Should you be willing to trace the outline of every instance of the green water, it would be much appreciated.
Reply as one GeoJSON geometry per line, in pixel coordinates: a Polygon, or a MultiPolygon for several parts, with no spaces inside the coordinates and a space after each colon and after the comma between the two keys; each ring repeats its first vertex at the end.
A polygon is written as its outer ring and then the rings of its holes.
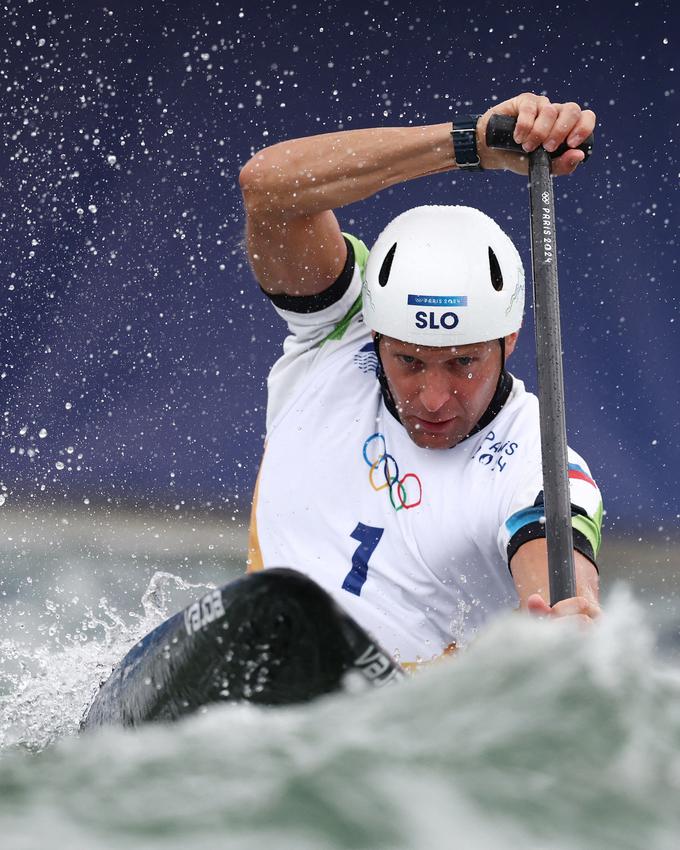
{"type": "Polygon", "coordinates": [[[81,532],[32,531],[18,560],[15,540],[5,545],[2,583],[0,695],[0,840],[3,848],[111,848],[297,848],[333,848],[578,849],[675,850],[680,842],[680,678],[675,660],[660,657],[641,605],[623,590],[609,597],[606,618],[587,633],[510,614],[485,632],[467,651],[405,683],[379,691],[340,694],[308,706],[275,711],[222,705],[175,725],[77,736],[78,721],[102,677],[137,638],[197,591],[187,585],[224,580],[240,566],[242,537],[210,541],[211,529],[197,529],[195,540],[170,541],[171,532],[118,522],[83,554],[81,532]],[[184,546],[194,546],[189,563],[176,554],[184,546]]]}

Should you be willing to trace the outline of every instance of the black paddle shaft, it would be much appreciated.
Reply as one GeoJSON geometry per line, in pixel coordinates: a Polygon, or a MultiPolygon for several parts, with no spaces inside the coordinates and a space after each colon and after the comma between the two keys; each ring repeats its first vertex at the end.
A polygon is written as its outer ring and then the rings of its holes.
{"type": "Polygon", "coordinates": [[[560,314],[556,254],[556,234],[550,160],[546,151],[540,147],[529,155],[529,168],[534,306],[543,479],[551,604],[575,595],[575,583],[569,483],[560,314]]]}
{"type": "MultiPolygon", "coordinates": [[[[551,604],[575,595],[573,539],[568,473],[568,463],[557,264],[554,201],[551,172],[551,159],[566,151],[565,145],[550,155],[542,146],[529,154],[529,178],[536,347],[545,515],[551,604]]],[[[500,115],[492,116],[487,126],[486,146],[524,152],[512,139],[515,119],[500,115]]],[[[592,149],[592,135],[580,147],[588,157],[592,149]]]]}

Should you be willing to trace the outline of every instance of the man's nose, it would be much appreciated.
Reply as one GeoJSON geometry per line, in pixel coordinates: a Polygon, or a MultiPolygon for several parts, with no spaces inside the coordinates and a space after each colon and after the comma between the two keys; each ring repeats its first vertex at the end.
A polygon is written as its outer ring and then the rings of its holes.
{"type": "Polygon", "coordinates": [[[429,413],[435,413],[445,406],[454,393],[451,384],[450,377],[442,370],[434,370],[426,372],[419,396],[422,405],[429,413]]]}

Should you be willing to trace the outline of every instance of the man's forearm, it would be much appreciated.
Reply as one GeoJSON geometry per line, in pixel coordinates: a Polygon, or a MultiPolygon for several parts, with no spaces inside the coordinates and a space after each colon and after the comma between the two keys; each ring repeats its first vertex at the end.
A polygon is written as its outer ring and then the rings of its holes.
{"type": "Polygon", "coordinates": [[[251,210],[265,204],[269,214],[279,214],[281,218],[307,216],[362,200],[390,186],[419,177],[453,169],[455,165],[450,122],[422,127],[380,128],[344,131],[283,142],[265,149],[253,157],[241,171],[241,182],[246,203],[251,210]]]}
{"type": "MultiPolygon", "coordinates": [[[[517,550],[510,564],[512,576],[517,590],[521,608],[525,609],[531,607],[529,603],[530,598],[537,594],[542,597],[546,606],[550,600],[547,543],[545,538],[528,541],[517,550]]],[[[594,564],[579,552],[574,551],[574,561],[577,598],[583,599],[594,608],[598,608],[599,596],[599,576],[594,564]]]]}

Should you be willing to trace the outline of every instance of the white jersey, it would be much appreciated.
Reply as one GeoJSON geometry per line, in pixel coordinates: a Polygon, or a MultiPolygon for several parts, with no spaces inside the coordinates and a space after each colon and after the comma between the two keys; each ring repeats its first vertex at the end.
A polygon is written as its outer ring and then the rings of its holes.
{"type": "MultiPolygon", "coordinates": [[[[266,446],[257,485],[251,524],[250,570],[285,565],[305,573],[326,589],[384,648],[402,662],[426,661],[467,640],[491,614],[519,605],[508,563],[510,555],[528,538],[542,536],[542,481],[538,402],[515,377],[508,400],[488,426],[449,450],[420,449],[385,406],[376,374],[378,364],[372,340],[360,313],[360,265],[358,261],[347,291],[334,304],[309,314],[278,309],[290,328],[283,355],[270,372],[266,446]]],[[[584,461],[570,450],[570,470],[575,536],[585,540],[583,550],[593,558],[599,545],[600,495],[584,461]]],[[[359,241],[351,240],[359,259],[365,249],[359,241]]]]}

